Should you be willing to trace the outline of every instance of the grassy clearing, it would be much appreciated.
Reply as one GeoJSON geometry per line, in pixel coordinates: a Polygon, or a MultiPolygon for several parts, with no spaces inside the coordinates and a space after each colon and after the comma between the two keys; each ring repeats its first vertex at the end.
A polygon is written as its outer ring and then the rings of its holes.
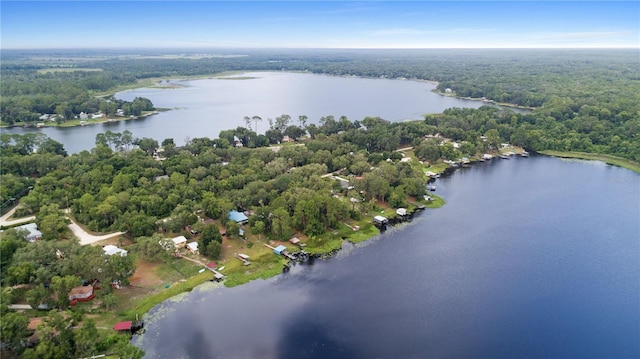
{"type": "Polygon", "coordinates": [[[266,279],[274,276],[282,272],[283,267],[285,263],[283,258],[269,251],[257,256],[251,256],[251,265],[245,266],[238,260],[227,265],[225,269],[226,278],[224,282],[225,286],[231,287],[243,284],[255,279],[266,279]]]}
{"type": "Polygon", "coordinates": [[[142,299],[137,301],[135,306],[127,310],[119,316],[122,318],[135,318],[136,314],[141,315],[147,312],[157,305],[172,297],[184,292],[189,292],[198,285],[212,279],[212,273],[206,270],[205,272],[194,275],[182,281],[173,284],[166,288],[160,289],[155,293],[142,299]]]}
{"type": "Polygon", "coordinates": [[[424,204],[426,208],[438,208],[443,206],[443,205],[447,203],[442,198],[438,196],[433,194],[429,194],[429,196],[433,198],[433,201],[425,201],[424,204]]]}
{"type": "Polygon", "coordinates": [[[346,227],[347,231],[345,234],[347,240],[353,243],[357,243],[365,241],[376,235],[377,235],[381,232],[371,223],[367,223],[359,227],[361,228],[357,231],[354,231],[346,227]]]}
{"type": "Polygon", "coordinates": [[[431,164],[431,165],[427,167],[423,167],[425,172],[429,171],[435,173],[443,173],[446,169],[450,167],[449,164],[443,162],[439,162],[437,163],[431,164]]]}
{"type": "Polygon", "coordinates": [[[552,156],[563,158],[573,158],[589,160],[595,160],[605,162],[605,163],[625,168],[633,171],[640,174],[640,163],[627,159],[605,154],[598,154],[579,152],[572,152],[550,151],[541,151],[540,153],[547,155],[552,156]]]}

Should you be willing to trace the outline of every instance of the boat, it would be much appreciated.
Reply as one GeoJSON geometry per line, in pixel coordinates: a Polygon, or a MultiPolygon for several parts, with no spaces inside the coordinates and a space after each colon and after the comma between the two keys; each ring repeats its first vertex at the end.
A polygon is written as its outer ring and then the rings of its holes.
{"type": "Polygon", "coordinates": [[[219,268],[216,270],[221,271],[225,269],[225,266],[223,266],[219,268]]]}
{"type": "Polygon", "coordinates": [[[523,151],[520,155],[522,156],[520,157],[529,157],[529,153],[527,151],[523,151]]]}

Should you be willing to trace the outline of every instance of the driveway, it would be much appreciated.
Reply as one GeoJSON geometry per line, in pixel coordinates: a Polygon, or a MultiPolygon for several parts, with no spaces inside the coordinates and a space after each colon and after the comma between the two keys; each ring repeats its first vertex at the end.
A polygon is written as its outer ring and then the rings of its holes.
{"type": "Polygon", "coordinates": [[[9,216],[10,218],[16,210],[18,206],[16,206],[10,210],[4,215],[0,218],[0,226],[7,227],[20,224],[31,222],[35,220],[35,216],[32,216],[20,218],[12,220],[8,220],[9,216]]]}
{"type": "Polygon", "coordinates": [[[102,240],[114,237],[119,236],[126,232],[115,232],[108,234],[96,236],[90,234],[81,228],[77,223],[70,219],[71,223],[69,227],[75,236],[80,240],[80,244],[83,245],[91,244],[102,240]]]}

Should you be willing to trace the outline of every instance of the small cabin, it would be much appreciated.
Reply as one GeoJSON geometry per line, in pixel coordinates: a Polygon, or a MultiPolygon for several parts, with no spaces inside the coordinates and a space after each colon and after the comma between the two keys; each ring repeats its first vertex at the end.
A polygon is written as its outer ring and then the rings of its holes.
{"type": "Polygon", "coordinates": [[[286,250],[287,249],[286,246],[282,245],[279,245],[273,249],[274,253],[278,255],[282,255],[286,250]]]}
{"type": "Polygon", "coordinates": [[[188,243],[187,244],[186,246],[189,251],[194,254],[198,254],[199,253],[198,246],[198,242],[194,242],[196,241],[188,243]]]}
{"type": "Polygon", "coordinates": [[[184,248],[186,245],[187,241],[186,237],[182,236],[179,236],[171,239],[173,243],[175,248],[184,248]]]}
{"type": "Polygon", "coordinates": [[[374,223],[379,224],[388,224],[388,219],[385,217],[381,216],[377,215],[379,216],[375,216],[373,220],[374,220],[374,223]]]}
{"type": "Polygon", "coordinates": [[[405,208],[399,208],[396,210],[396,214],[403,217],[406,216],[407,216],[408,212],[407,214],[407,209],[405,208]]]}

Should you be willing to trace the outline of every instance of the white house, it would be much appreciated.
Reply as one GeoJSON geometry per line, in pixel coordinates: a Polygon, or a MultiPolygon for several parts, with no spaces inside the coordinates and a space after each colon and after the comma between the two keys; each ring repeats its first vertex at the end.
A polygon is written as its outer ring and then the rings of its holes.
{"type": "Polygon", "coordinates": [[[187,241],[186,237],[182,236],[179,236],[171,239],[173,243],[175,248],[182,248],[186,246],[187,241]]]}
{"type": "Polygon", "coordinates": [[[128,252],[128,251],[125,250],[118,247],[114,245],[107,245],[103,247],[103,250],[105,254],[110,256],[115,254],[119,254],[121,256],[127,256],[128,252]]]}
{"type": "Polygon", "coordinates": [[[196,241],[188,243],[187,244],[186,246],[189,251],[190,251],[194,254],[198,254],[198,242],[194,242],[196,241]]]}
{"type": "Polygon", "coordinates": [[[38,230],[37,225],[36,223],[31,223],[20,226],[14,228],[17,230],[25,230],[29,232],[24,237],[26,241],[33,242],[34,242],[42,237],[42,233],[38,230]]]}

